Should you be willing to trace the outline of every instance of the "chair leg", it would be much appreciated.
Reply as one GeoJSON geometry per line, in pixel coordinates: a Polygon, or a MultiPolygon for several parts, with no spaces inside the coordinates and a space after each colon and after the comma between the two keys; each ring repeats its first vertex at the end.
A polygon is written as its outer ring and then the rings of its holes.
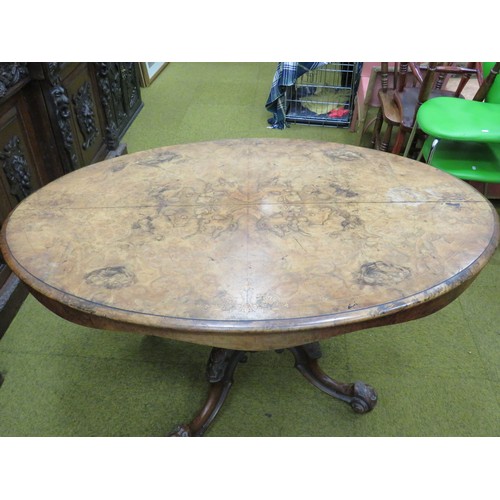
{"type": "Polygon", "coordinates": [[[392,135],[393,125],[389,124],[388,123],[380,145],[380,150],[386,152],[388,151],[392,135]]]}
{"type": "Polygon", "coordinates": [[[406,132],[401,130],[401,128],[400,128],[397,134],[395,142],[391,152],[394,154],[400,154],[403,147],[405,138],[406,136],[406,132]]]}
{"type": "Polygon", "coordinates": [[[415,138],[417,134],[418,125],[416,120],[412,129],[408,140],[403,154],[404,157],[408,157],[411,149],[415,140],[415,138]]]}
{"type": "Polygon", "coordinates": [[[375,149],[379,149],[380,135],[381,130],[383,121],[383,115],[381,107],[378,112],[374,126],[374,128],[372,138],[372,145],[375,149]]]}

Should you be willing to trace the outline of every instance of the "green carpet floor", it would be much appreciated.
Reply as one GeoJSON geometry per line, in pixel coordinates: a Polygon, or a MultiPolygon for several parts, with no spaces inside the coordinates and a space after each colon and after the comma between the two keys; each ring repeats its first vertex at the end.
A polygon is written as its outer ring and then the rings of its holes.
{"type": "MultiPolygon", "coordinates": [[[[498,251],[478,279],[460,298],[434,315],[410,323],[357,332],[323,342],[322,368],[336,379],[347,381],[362,380],[376,387],[380,399],[375,410],[365,415],[356,415],[346,404],[336,401],[311,386],[294,368],[291,353],[251,353],[248,362],[237,367],[233,389],[207,436],[499,436],[500,355],[500,255],[498,251]]],[[[177,424],[189,421],[206,398],[207,388],[204,375],[209,348],[140,335],[100,331],[81,327],[62,320],[28,297],[0,343],[0,371],[6,376],[0,391],[0,436],[165,436],[177,424]]],[[[294,125],[284,131],[267,129],[268,114],[264,107],[276,67],[275,63],[171,63],[150,87],[142,90],[145,106],[124,138],[130,152],[164,145],[214,139],[245,137],[305,138],[359,144],[359,134],[334,128],[294,125]]]]}

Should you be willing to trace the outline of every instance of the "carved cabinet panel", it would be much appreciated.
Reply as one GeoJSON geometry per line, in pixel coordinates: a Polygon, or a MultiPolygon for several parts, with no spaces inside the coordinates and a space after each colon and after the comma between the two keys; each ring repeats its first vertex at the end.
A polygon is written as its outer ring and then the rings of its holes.
{"type": "Polygon", "coordinates": [[[93,68],[92,63],[45,63],[33,71],[35,77],[39,82],[47,108],[64,172],[68,172],[103,159],[109,151],[105,142],[105,129],[104,116],[100,103],[100,98],[93,68]]]}
{"type": "MultiPolygon", "coordinates": [[[[4,220],[13,208],[34,189],[38,188],[42,183],[43,169],[39,162],[40,154],[37,148],[37,143],[33,139],[33,124],[30,115],[27,101],[22,91],[29,82],[27,67],[22,65],[0,65],[0,80],[3,84],[0,90],[0,96],[11,99],[0,99],[0,222],[4,220]],[[7,79],[7,75],[15,74],[19,75],[17,79],[7,79]]],[[[0,287],[5,284],[9,276],[9,272],[0,256],[0,287]]]]}
{"type": "Polygon", "coordinates": [[[136,63],[116,62],[107,62],[105,63],[95,63],[96,72],[101,95],[101,100],[107,123],[107,140],[109,149],[116,149],[121,139],[137,114],[142,108],[142,103],[140,93],[138,69],[136,63]]]}

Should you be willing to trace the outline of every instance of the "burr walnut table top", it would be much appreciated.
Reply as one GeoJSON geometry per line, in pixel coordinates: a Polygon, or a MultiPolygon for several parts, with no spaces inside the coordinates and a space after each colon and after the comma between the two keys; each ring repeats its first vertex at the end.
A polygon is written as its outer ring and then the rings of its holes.
{"type": "Polygon", "coordinates": [[[492,205],[469,185],[427,165],[379,151],[324,142],[277,139],[242,139],[178,145],[127,155],[82,168],[47,185],[21,203],[3,226],[2,248],[7,263],[41,302],[58,314],[74,322],[103,329],[140,332],[224,348],[260,350],[294,346],[367,327],[413,319],[441,308],[463,291],[485,265],[498,244],[498,217],[492,205]]]}

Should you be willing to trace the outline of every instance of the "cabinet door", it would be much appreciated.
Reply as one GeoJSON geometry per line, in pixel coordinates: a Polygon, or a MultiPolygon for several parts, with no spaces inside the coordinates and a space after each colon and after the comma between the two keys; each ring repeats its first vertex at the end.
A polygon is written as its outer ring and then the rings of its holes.
{"type": "Polygon", "coordinates": [[[84,166],[103,159],[107,152],[105,141],[105,131],[102,113],[99,103],[99,96],[93,72],[89,72],[89,63],[73,63],[65,66],[61,74],[62,85],[66,89],[70,103],[73,135],[75,141],[76,151],[79,158],[79,166],[84,166]]]}
{"type": "Polygon", "coordinates": [[[115,62],[107,62],[103,63],[97,62],[95,67],[101,98],[102,105],[106,119],[107,142],[110,149],[117,149],[120,140],[138,113],[142,108],[143,104],[141,98],[137,67],[137,63],[115,62]]]}
{"type": "Polygon", "coordinates": [[[121,124],[120,137],[122,137],[126,130],[142,107],[143,105],[141,98],[137,63],[126,62],[120,63],[121,71],[120,69],[123,93],[127,116],[126,121],[121,124]]]}
{"type": "Polygon", "coordinates": [[[91,71],[91,63],[43,63],[40,70],[33,69],[33,73],[39,81],[43,92],[48,114],[54,131],[54,136],[65,173],[76,169],[104,159],[108,151],[105,140],[105,131],[103,111],[100,105],[98,89],[94,71],[91,71]]]}

